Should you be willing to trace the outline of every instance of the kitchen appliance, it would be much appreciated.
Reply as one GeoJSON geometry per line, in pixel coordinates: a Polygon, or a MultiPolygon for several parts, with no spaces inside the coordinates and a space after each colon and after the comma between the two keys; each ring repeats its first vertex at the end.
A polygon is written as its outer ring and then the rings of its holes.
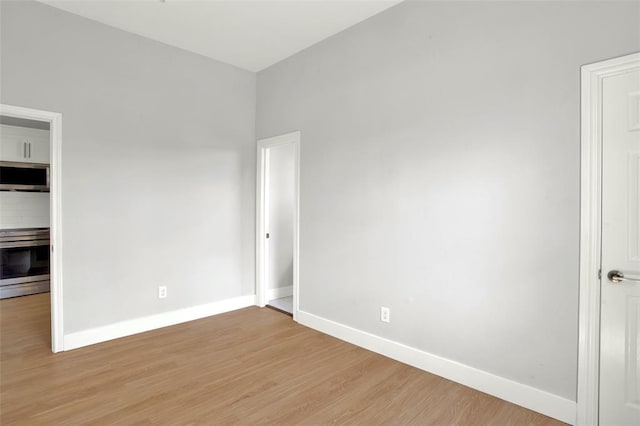
{"type": "Polygon", "coordinates": [[[49,192],[50,188],[49,181],[50,183],[49,174],[50,169],[48,164],[20,162],[0,161],[0,190],[7,191],[32,191],[49,192]]]}
{"type": "Polygon", "coordinates": [[[48,292],[50,288],[50,228],[31,228],[29,229],[16,229],[0,230],[0,299],[39,293],[48,292]]]}

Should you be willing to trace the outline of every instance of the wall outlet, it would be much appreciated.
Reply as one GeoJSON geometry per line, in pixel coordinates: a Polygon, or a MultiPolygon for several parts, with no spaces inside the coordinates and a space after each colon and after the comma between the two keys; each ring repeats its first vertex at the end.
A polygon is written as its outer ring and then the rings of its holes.
{"type": "Polygon", "coordinates": [[[380,309],[380,320],[383,322],[390,323],[390,308],[382,306],[380,309]]]}
{"type": "Polygon", "coordinates": [[[161,299],[166,298],[167,296],[167,287],[165,286],[159,286],[158,289],[158,298],[161,299]]]}

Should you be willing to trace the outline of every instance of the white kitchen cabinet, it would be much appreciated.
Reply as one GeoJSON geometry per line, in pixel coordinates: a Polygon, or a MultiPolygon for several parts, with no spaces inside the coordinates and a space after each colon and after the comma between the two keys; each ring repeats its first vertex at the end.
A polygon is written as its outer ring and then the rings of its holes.
{"type": "Polygon", "coordinates": [[[0,161],[6,161],[36,163],[50,164],[50,142],[48,130],[34,129],[8,125],[0,125],[0,161]]]}

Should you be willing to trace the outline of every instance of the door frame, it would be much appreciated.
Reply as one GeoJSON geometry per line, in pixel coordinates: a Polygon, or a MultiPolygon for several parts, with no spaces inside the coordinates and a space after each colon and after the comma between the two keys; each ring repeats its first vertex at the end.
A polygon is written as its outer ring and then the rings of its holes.
{"type": "Polygon", "coordinates": [[[64,350],[63,341],[64,332],[63,311],[62,238],[61,181],[61,154],[62,132],[62,114],[53,112],[5,104],[0,104],[0,115],[46,122],[50,123],[50,248],[50,270],[51,322],[51,342],[52,352],[56,353],[64,350]]]}
{"type": "Polygon", "coordinates": [[[297,131],[273,137],[257,140],[257,146],[256,221],[256,305],[263,307],[267,304],[267,268],[268,250],[265,238],[266,234],[268,215],[268,192],[269,148],[290,144],[294,147],[294,186],[293,241],[293,319],[297,321],[299,306],[299,226],[300,150],[301,133],[297,131]]]}
{"type": "Polygon", "coordinates": [[[577,425],[597,425],[599,417],[600,308],[601,260],[602,156],[602,83],[605,78],[640,69],[640,52],[583,66],[581,70],[581,187],[579,303],[579,332],[577,402],[577,425]]]}

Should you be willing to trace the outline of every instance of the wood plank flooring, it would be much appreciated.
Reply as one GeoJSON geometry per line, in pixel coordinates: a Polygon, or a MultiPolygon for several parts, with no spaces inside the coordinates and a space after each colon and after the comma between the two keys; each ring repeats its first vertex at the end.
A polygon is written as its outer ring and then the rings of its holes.
{"type": "Polygon", "coordinates": [[[50,425],[101,424],[160,424],[183,425],[270,424],[293,425],[339,424],[358,425],[559,425],[563,423],[349,344],[294,323],[290,317],[270,309],[249,308],[54,355],[50,351],[48,293],[0,301],[0,424],[45,424],[50,425]]]}

